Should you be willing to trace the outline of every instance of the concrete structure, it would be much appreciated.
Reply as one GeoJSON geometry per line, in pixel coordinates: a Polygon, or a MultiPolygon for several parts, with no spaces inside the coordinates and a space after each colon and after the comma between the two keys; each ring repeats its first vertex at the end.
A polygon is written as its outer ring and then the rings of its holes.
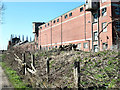
{"type": "Polygon", "coordinates": [[[113,46],[118,44],[117,41],[119,41],[120,28],[120,24],[119,20],[113,22],[112,21],[112,19],[111,17],[115,18],[119,18],[120,16],[120,4],[119,0],[117,1],[119,2],[113,2],[110,0],[97,0],[99,2],[94,2],[95,0],[86,0],[86,4],[85,4],[74,9],[52,20],[46,23],[36,22],[33,23],[33,32],[35,35],[36,50],[37,49],[47,49],[56,48],[61,45],[73,44],[77,44],[79,49],[86,51],[94,50],[96,53],[99,49],[102,50],[107,49],[111,49],[113,46]],[[109,25],[105,28],[104,28],[107,24],[109,25]],[[110,24],[107,23],[111,22],[110,24]],[[114,27],[115,25],[115,29],[114,27]],[[101,48],[98,48],[99,47],[101,48]]]}

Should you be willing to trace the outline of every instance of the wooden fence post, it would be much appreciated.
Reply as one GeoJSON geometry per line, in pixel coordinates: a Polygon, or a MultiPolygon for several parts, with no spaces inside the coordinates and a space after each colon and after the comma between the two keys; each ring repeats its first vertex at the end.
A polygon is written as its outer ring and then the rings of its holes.
{"type": "Polygon", "coordinates": [[[47,69],[46,67],[47,74],[48,78],[47,76],[47,80],[49,83],[49,79],[50,67],[49,66],[50,62],[50,58],[47,58],[47,69]]]}
{"type": "Polygon", "coordinates": [[[22,54],[22,58],[24,65],[23,74],[26,75],[26,64],[25,53],[22,54]]]}
{"type": "Polygon", "coordinates": [[[34,54],[31,54],[32,65],[35,67],[35,58],[34,54]]]}
{"type": "Polygon", "coordinates": [[[74,64],[74,73],[75,83],[78,89],[79,87],[80,89],[80,62],[79,61],[75,61],[74,64]]]}

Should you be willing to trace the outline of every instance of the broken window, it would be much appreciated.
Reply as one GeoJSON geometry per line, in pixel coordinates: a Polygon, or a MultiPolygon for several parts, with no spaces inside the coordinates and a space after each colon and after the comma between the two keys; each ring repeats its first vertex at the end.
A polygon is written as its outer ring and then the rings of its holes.
{"type": "Polygon", "coordinates": [[[103,32],[107,32],[107,26],[106,28],[104,27],[108,24],[105,22],[103,23],[102,24],[102,29],[104,29],[103,32]]]}
{"type": "Polygon", "coordinates": [[[86,50],[88,47],[88,43],[84,43],[83,46],[86,50]]]}
{"type": "Polygon", "coordinates": [[[106,43],[102,43],[103,50],[104,50],[108,48],[108,44],[106,43]]]}
{"type": "Polygon", "coordinates": [[[106,7],[102,9],[102,16],[106,16],[107,14],[107,8],[106,7]]]}

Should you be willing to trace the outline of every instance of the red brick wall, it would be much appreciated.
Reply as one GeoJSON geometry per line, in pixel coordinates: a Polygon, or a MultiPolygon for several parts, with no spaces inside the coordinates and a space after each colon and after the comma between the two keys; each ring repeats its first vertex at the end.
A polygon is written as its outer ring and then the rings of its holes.
{"type": "MultiPolygon", "coordinates": [[[[62,19],[61,16],[60,16],[52,21],[52,23],[51,22],[46,23],[47,27],[46,28],[44,23],[42,26],[41,24],[42,29],[39,30],[39,40],[38,45],[43,47],[47,46],[50,47],[52,42],[52,46],[57,46],[61,45],[61,40],[63,45],[71,43],[78,44],[76,43],[81,43],[82,47],[81,49],[87,51],[90,49],[92,49],[92,29],[91,25],[92,21],[92,15],[90,11],[85,11],[84,12],[85,8],[83,4],[82,6],[79,7],[63,15],[62,14],[62,19]],[[88,42],[90,46],[90,48],[85,49],[83,48],[83,44],[84,42],[88,42]],[[81,13],[80,11],[80,8],[83,7],[84,9],[81,13]],[[68,18],[65,19],[64,16],[67,14],[68,16],[68,18]],[[72,11],[72,16],[70,17],[69,18],[69,13],[71,13],[72,11]],[[53,24],[54,20],[56,20],[56,23],[54,23],[53,24]],[[59,22],[57,22],[57,19],[59,18],[59,22]],[[62,20],[62,25],[61,22],[61,18],[62,20]],[[88,40],[90,40],[91,41],[86,41],[88,40]],[[48,24],[48,23],[49,23],[49,27],[48,24]],[[85,39],[86,37],[86,40],[85,39]]],[[[112,10],[111,6],[111,2],[103,2],[105,3],[100,3],[100,13],[99,22],[100,23],[93,24],[93,32],[97,30],[98,30],[98,24],[99,24],[99,31],[103,30],[102,29],[102,23],[105,22],[111,22],[112,10]],[[107,7],[107,16],[102,17],[102,8],[105,8],[103,7],[107,7]]],[[[102,50],[102,43],[107,42],[108,44],[108,49],[110,49],[113,44],[112,28],[112,24],[109,24],[107,28],[107,32],[102,32],[100,35],[100,50],[102,50]],[[108,37],[109,39],[105,38],[108,37]]],[[[93,45],[95,45],[99,42],[93,42],[93,45]]]]}

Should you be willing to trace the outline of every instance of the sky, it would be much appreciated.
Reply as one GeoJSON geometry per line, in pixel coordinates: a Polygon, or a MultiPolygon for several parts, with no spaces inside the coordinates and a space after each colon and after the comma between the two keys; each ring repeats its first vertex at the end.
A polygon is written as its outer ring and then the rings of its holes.
{"type": "Polygon", "coordinates": [[[3,24],[0,25],[0,50],[7,49],[8,42],[10,39],[11,34],[18,36],[20,35],[22,39],[22,35],[24,35],[24,37],[28,36],[28,38],[32,37],[32,41],[34,38],[34,34],[32,32],[32,22],[47,22],[73,9],[83,4],[84,4],[83,0],[73,0],[77,2],[68,2],[67,0],[63,2],[52,2],[56,0],[52,0],[51,2],[44,1],[46,2],[29,2],[13,2],[16,0],[9,0],[9,3],[8,1],[4,2],[5,10],[3,12],[5,13],[2,16],[3,20],[3,24]]]}

